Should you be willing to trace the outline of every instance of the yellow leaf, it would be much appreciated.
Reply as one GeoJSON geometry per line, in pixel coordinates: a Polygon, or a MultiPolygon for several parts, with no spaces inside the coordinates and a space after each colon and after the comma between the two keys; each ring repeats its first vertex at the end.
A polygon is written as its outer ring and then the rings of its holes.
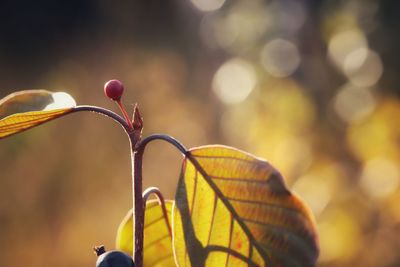
{"type": "Polygon", "coordinates": [[[26,90],[11,94],[0,100],[0,139],[8,136],[28,129],[61,116],[72,111],[72,109],[76,104],[73,98],[66,93],[60,92],[55,93],[44,90],[26,90]]]}
{"type": "MultiPolygon", "coordinates": [[[[169,225],[171,225],[170,220],[170,215],[172,210],[173,202],[171,201],[166,201],[165,203],[168,216],[168,222],[164,219],[162,208],[158,201],[152,200],[147,202],[145,214],[144,235],[144,266],[147,267],[153,266],[158,267],[163,267],[176,266],[175,264],[172,247],[172,239],[169,225]]],[[[117,234],[116,245],[117,249],[121,250],[133,256],[133,235],[132,210],[130,210],[120,225],[117,234]]]]}
{"type": "Polygon", "coordinates": [[[177,262],[180,266],[315,266],[319,251],[317,232],[313,218],[309,210],[301,200],[287,189],[279,172],[268,163],[251,155],[233,148],[222,146],[206,146],[189,150],[183,162],[181,175],[175,199],[176,204],[173,213],[174,248],[177,262]]]}

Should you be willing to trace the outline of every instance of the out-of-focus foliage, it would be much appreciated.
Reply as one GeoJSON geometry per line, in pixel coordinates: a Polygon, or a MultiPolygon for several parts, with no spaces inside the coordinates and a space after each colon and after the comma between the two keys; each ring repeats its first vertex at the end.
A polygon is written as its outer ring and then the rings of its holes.
{"type": "MultiPolygon", "coordinates": [[[[193,0],[171,1],[67,1],[47,1],[7,1],[1,4],[0,45],[0,99],[16,90],[28,88],[47,88],[54,91],[67,91],[81,103],[111,107],[112,103],[103,96],[102,87],[105,81],[116,77],[124,82],[126,90],[124,98],[128,105],[138,102],[145,120],[145,133],[164,132],[175,136],[188,147],[212,143],[221,143],[237,147],[268,159],[288,180],[289,187],[304,198],[315,215],[320,237],[321,253],[318,266],[398,266],[400,262],[400,209],[400,132],[399,122],[400,110],[400,69],[399,4],[393,0],[309,1],[282,0],[262,1],[229,0],[207,1],[193,0]]],[[[90,247],[104,243],[108,249],[114,247],[114,237],[119,220],[131,206],[129,148],[123,131],[109,120],[90,114],[72,115],[0,142],[0,255],[4,266],[91,266],[95,260],[90,247]]],[[[170,199],[174,194],[181,156],[167,145],[159,144],[150,147],[145,155],[144,186],[157,185],[170,199]]]]}

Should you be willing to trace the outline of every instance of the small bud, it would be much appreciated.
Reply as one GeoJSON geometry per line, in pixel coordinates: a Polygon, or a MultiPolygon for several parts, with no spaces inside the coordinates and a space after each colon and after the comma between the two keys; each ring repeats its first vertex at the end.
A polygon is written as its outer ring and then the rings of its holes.
{"type": "Polygon", "coordinates": [[[106,96],[115,101],[119,101],[120,100],[124,90],[124,87],[122,83],[118,80],[113,79],[104,84],[104,92],[106,96]]]}
{"type": "Polygon", "coordinates": [[[134,112],[132,121],[133,127],[133,128],[138,130],[142,130],[143,126],[143,119],[140,113],[137,102],[134,107],[134,112]]]}

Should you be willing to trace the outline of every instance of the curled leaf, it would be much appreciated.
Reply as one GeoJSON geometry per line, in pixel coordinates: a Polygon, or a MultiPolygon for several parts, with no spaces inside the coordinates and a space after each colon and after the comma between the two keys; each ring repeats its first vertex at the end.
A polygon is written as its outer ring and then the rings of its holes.
{"type": "Polygon", "coordinates": [[[189,150],[183,162],[181,175],[175,199],[176,206],[173,212],[174,249],[178,266],[315,266],[319,251],[317,232],[311,213],[302,201],[287,189],[281,176],[269,163],[239,150],[223,146],[206,146],[189,150]]]}
{"type": "Polygon", "coordinates": [[[26,90],[24,91],[16,92],[9,95],[0,100],[0,139],[8,136],[28,129],[61,116],[72,111],[72,108],[76,106],[75,100],[68,94],[63,92],[58,92],[54,93],[46,90],[26,90]]]}
{"type": "MultiPolygon", "coordinates": [[[[144,228],[144,242],[143,246],[144,262],[145,267],[155,266],[156,267],[169,267],[176,266],[175,264],[172,247],[172,238],[170,230],[171,220],[170,215],[172,210],[173,202],[171,201],[165,201],[166,208],[167,212],[168,222],[164,216],[162,208],[158,201],[154,200],[149,200],[146,204],[144,228]]],[[[133,233],[132,210],[130,210],[120,225],[118,229],[116,241],[116,248],[125,252],[133,256],[133,233]]]]}

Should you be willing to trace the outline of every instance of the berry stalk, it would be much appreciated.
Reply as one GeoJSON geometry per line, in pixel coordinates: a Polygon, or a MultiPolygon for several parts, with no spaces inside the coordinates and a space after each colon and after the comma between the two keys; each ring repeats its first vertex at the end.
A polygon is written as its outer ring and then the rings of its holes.
{"type": "Polygon", "coordinates": [[[121,100],[116,100],[116,102],[125,120],[129,126],[130,129],[133,129],[133,125],[129,118],[129,117],[121,100]]]}
{"type": "Polygon", "coordinates": [[[104,92],[107,97],[116,102],[125,120],[129,126],[130,129],[134,129],[133,128],[132,122],[131,122],[123,104],[121,100],[124,91],[124,87],[122,83],[118,80],[113,79],[104,84],[104,92]]]}

